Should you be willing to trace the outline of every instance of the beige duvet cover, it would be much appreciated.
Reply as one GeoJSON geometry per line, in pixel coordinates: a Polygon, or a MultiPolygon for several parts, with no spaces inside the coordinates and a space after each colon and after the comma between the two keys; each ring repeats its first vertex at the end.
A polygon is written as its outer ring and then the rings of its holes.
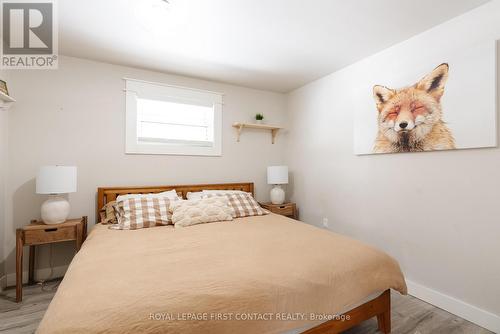
{"type": "Polygon", "coordinates": [[[277,215],[240,218],[230,222],[211,223],[182,228],[166,226],[131,231],[109,230],[106,226],[96,225],[71,264],[38,329],[38,333],[279,333],[289,329],[322,322],[320,317],[333,315],[371,294],[391,288],[406,294],[405,280],[396,261],[382,252],[355,240],[277,215]]]}

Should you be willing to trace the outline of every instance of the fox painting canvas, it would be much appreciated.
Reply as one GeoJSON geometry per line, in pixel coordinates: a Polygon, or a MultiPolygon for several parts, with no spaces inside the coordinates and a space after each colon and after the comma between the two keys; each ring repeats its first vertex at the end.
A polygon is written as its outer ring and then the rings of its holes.
{"type": "Polygon", "coordinates": [[[375,102],[378,110],[378,132],[374,146],[374,153],[410,152],[434,150],[454,149],[455,145],[453,135],[443,120],[443,113],[440,101],[444,93],[449,69],[449,64],[442,64],[414,85],[403,89],[391,89],[377,84],[373,90],[375,102]]]}
{"type": "MultiPolygon", "coordinates": [[[[363,94],[370,93],[370,105],[360,105],[356,112],[355,123],[355,154],[395,153],[433,151],[496,146],[496,43],[486,43],[465,52],[447,57],[446,61],[429,66],[431,61],[426,61],[429,65],[416,66],[419,70],[406,69],[408,73],[394,73],[395,81],[384,72],[381,76],[381,80],[374,79],[369,93],[365,85],[363,94]]],[[[359,101],[367,101],[366,96],[359,101]]]]}

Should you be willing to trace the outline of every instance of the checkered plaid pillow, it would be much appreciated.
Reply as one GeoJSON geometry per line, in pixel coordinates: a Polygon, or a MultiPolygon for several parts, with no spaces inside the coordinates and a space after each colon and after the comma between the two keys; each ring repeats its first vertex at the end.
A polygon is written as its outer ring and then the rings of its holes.
{"type": "Polygon", "coordinates": [[[110,227],[111,229],[130,230],[153,227],[159,225],[166,225],[171,224],[171,214],[169,211],[170,199],[163,197],[152,197],[145,196],[139,197],[127,198],[117,203],[117,212],[118,224],[112,225],[110,227]]]}
{"type": "Polygon", "coordinates": [[[251,216],[256,216],[269,214],[269,211],[263,209],[253,197],[250,193],[227,193],[225,194],[208,194],[203,196],[203,198],[218,196],[224,196],[228,198],[229,204],[233,209],[234,211],[233,217],[235,218],[251,216]]]}
{"type": "Polygon", "coordinates": [[[109,224],[116,224],[117,222],[117,216],[116,207],[115,209],[117,202],[115,201],[111,201],[104,205],[104,207],[99,211],[100,219],[100,223],[104,225],[109,224]]]}

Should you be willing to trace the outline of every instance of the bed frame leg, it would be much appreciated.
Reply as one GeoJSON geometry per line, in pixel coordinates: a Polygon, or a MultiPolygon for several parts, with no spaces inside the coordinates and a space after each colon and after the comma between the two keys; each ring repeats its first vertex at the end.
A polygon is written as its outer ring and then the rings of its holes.
{"type": "Polygon", "coordinates": [[[387,334],[391,332],[391,318],[390,295],[390,290],[387,290],[378,297],[355,308],[342,315],[349,316],[349,321],[334,319],[327,321],[305,331],[301,334],[326,334],[341,333],[357,325],[366,320],[371,319],[376,316],[378,321],[378,328],[382,333],[387,334]]]}
{"type": "Polygon", "coordinates": [[[383,296],[384,312],[377,315],[378,328],[381,333],[387,334],[391,332],[391,315],[390,290],[388,290],[384,292],[383,296]]]}

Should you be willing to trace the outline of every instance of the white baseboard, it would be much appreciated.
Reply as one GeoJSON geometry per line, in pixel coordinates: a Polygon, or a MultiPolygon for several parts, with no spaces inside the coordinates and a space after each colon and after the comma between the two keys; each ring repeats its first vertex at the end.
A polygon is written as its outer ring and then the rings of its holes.
{"type": "Polygon", "coordinates": [[[408,293],[413,296],[467,320],[496,333],[500,333],[500,316],[484,310],[447,295],[414,282],[407,280],[408,293]]]}
{"type": "MultiPolygon", "coordinates": [[[[50,268],[36,269],[35,272],[35,281],[51,279],[63,277],[68,267],[67,265],[63,266],[60,266],[52,268],[52,273],[50,268]]],[[[11,273],[4,276],[7,287],[16,286],[16,273],[11,273]]],[[[23,283],[28,283],[28,271],[23,271],[23,283]]]]}

